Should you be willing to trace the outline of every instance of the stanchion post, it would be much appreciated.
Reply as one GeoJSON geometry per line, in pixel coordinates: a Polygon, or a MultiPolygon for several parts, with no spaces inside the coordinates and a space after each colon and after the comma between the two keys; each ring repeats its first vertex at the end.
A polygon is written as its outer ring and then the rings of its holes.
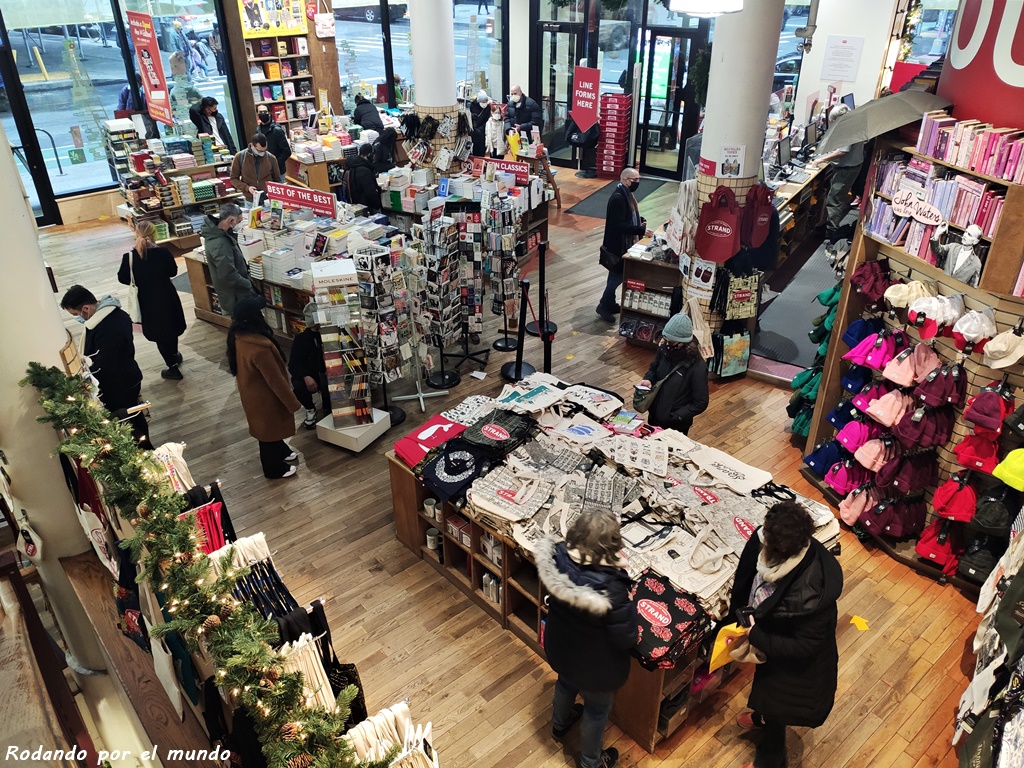
{"type": "MultiPolygon", "coordinates": [[[[539,300],[543,306],[547,306],[546,269],[546,259],[547,241],[542,241],[538,247],[538,258],[539,300]]],[[[546,311],[541,314],[537,322],[526,323],[526,332],[533,336],[543,336],[542,329],[546,329],[552,334],[557,333],[557,325],[549,320],[546,311]]]]}
{"type": "MultiPolygon", "coordinates": [[[[503,378],[512,382],[516,382],[536,372],[535,367],[523,361],[523,351],[525,340],[525,324],[520,322],[518,330],[518,336],[515,361],[504,364],[500,371],[503,378]]],[[[521,292],[520,313],[520,318],[525,318],[528,308],[530,280],[522,279],[520,283],[521,292]]]]}

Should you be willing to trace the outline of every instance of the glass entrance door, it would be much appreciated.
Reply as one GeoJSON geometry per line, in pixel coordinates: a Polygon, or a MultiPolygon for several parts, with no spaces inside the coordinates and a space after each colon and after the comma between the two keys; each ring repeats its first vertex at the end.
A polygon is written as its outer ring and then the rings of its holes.
{"type": "Polygon", "coordinates": [[[683,147],[686,139],[697,131],[698,109],[692,98],[692,88],[687,87],[691,53],[695,53],[691,35],[648,30],[644,36],[644,50],[636,140],[640,156],[640,168],[642,173],[671,178],[682,178],[683,147]]]}
{"type": "Polygon", "coordinates": [[[28,106],[15,69],[14,56],[8,44],[7,32],[0,23],[0,120],[14,156],[15,165],[39,226],[60,223],[60,216],[51,188],[45,160],[29,115],[28,106]]]}
{"type": "Polygon", "coordinates": [[[574,67],[584,55],[584,30],[582,24],[565,22],[540,22],[537,29],[538,43],[534,50],[540,51],[540,56],[534,59],[531,74],[531,86],[536,92],[527,94],[538,101],[544,118],[542,141],[553,159],[571,160],[572,148],[565,140],[565,125],[570,105],[574,67]]]}

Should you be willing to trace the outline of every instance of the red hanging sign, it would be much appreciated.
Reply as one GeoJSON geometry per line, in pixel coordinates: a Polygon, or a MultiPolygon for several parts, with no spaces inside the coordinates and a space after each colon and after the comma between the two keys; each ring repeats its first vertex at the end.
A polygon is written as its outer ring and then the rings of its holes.
{"type": "Polygon", "coordinates": [[[598,102],[601,74],[599,69],[576,66],[574,70],[572,105],[569,114],[579,130],[585,132],[598,122],[598,102]]]}
{"type": "Polygon", "coordinates": [[[174,124],[170,104],[170,99],[163,70],[160,51],[151,15],[129,11],[127,15],[130,33],[133,41],[141,79],[146,98],[148,113],[153,119],[170,126],[174,124]]]}
{"type": "Polygon", "coordinates": [[[282,201],[286,205],[297,207],[307,208],[317,213],[334,217],[336,212],[335,207],[336,199],[333,195],[319,191],[300,187],[272,182],[266,182],[265,190],[269,199],[282,201]]]}

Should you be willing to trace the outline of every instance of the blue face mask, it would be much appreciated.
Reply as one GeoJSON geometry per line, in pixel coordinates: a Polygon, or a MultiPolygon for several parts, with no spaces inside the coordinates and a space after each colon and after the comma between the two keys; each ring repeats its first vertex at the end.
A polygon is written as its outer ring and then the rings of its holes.
{"type": "Polygon", "coordinates": [[[81,324],[85,324],[86,323],[86,319],[84,317],[80,316],[75,316],[75,320],[79,323],[81,324]]]}

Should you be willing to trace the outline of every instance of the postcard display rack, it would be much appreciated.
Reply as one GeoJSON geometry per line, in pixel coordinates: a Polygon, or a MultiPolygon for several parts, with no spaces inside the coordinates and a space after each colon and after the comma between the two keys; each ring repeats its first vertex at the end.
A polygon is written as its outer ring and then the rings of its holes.
{"type": "Polygon", "coordinates": [[[493,196],[486,208],[486,244],[490,255],[490,278],[492,313],[503,317],[503,335],[492,344],[497,351],[514,351],[517,347],[517,339],[509,336],[509,325],[517,323],[520,295],[517,246],[521,221],[513,201],[507,197],[493,196]]]}
{"type": "Polygon", "coordinates": [[[387,384],[402,378],[404,367],[412,362],[412,333],[404,274],[394,266],[404,251],[404,236],[396,236],[393,249],[370,243],[358,249],[352,254],[356,267],[358,280],[362,331],[362,347],[367,364],[370,385],[386,388],[387,384]]]}
{"type": "Polygon", "coordinates": [[[362,345],[360,300],[356,264],[352,259],[337,259],[329,261],[314,262],[311,268],[315,301],[317,306],[316,320],[320,323],[329,392],[331,412],[317,423],[316,430],[319,439],[355,452],[363,450],[391,427],[388,412],[372,408],[368,368],[362,345]]]}
{"type": "Polygon", "coordinates": [[[445,370],[445,348],[453,345],[461,339],[463,334],[463,317],[458,223],[451,217],[442,216],[436,220],[426,222],[423,226],[424,260],[427,274],[426,287],[426,301],[422,308],[425,312],[426,337],[430,339],[430,345],[437,348],[439,368],[428,375],[427,383],[437,390],[457,385],[461,380],[457,371],[445,370]]]}
{"type": "MultiPolygon", "coordinates": [[[[961,166],[888,140],[881,142],[868,176],[867,189],[874,191],[869,205],[864,205],[851,249],[834,324],[837,340],[829,345],[805,450],[808,455],[820,444],[834,439],[835,430],[826,417],[844,396],[841,380],[851,366],[841,358],[850,349],[837,338],[853,321],[873,314],[882,318],[887,328],[904,330],[912,347],[922,340],[914,323],[904,322],[905,311],[874,312],[851,284],[851,276],[863,263],[877,261],[886,265],[891,283],[917,281],[933,286],[939,295],[961,296],[966,311],[992,312],[998,333],[1015,328],[1024,314],[1024,299],[1009,295],[1022,266],[1021,239],[1024,235],[1024,189],[1016,183],[961,166]],[[980,226],[991,227],[992,237],[986,254],[978,288],[957,280],[934,265],[928,243],[934,227],[895,216],[888,208],[889,197],[920,184],[923,198],[957,218],[960,205],[979,192],[970,182],[981,179],[1004,200],[996,216],[980,226]],[[942,191],[946,181],[952,182],[960,189],[942,191]]],[[[989,384],[1001,382],[1013,390],[1024,387],[1024,368],[1019,363],[1004,369],[986,367],[982,353],[960,351],[951,340],[941,333],[929,342],[942,365],[961,364],[967,380],[965,402],[989,384]]],[[[951,440],[937,447],[938,479],[924,489],[929,524],[934,518],[932,500],[936,487],[956,472],[964,474],[979,496],[993,481],[987,472],[963,467],[952,449],[972,432],[972,424],[964,419],[964,405],[955,409],[951,440]]],[[[868,530],[883,551],[918,572],[977,594],[978,585],[955,576],[947,576],[935,565],[916,556],[916,537],[893,539],[868,530]]],[[[802,472],[835,505],[840,501],[835,491],[807,467],[802,472]]],[[[1004,428],[999,457],[1012,447],[1004,428]]],[[[974,217],[985,217],[980,198],[974,217]]],[[[950,224],[949,238],[953,238],[958,228],[955,221],[950,224]]],[[[976,220],[958,219],[964,226],[976,220]]]]}

